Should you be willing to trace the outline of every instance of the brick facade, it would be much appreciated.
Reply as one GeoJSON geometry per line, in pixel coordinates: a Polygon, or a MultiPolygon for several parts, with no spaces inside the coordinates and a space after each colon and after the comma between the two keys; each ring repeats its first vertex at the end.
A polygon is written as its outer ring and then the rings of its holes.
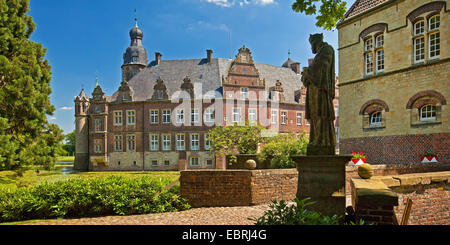
{"type": "Polygon", "coordinates": [[[219,170],[181,171],[180,181],[181,191],[181,196],[188,199],[188,202],[194,207],[233,206],[242,206],[255,205],[265,203],[269,203],[273,200],[293,200],[296,194],[298,178],[297,169],[278,169],[276,170],[219,170]]]}

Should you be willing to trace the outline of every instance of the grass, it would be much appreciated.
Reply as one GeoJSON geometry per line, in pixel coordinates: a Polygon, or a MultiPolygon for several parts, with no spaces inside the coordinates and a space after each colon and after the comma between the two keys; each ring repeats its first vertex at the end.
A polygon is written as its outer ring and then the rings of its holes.
{"type": "Polygon", "coordinates": [[[73,163],[75,158],[74,156],[58,156],[56,162],[58,163],[65,162],[69,163],[73,163]]]}
{"type": "MultiPolygon", "coordinates": [[[[11,188],[30,187],[45,182],[54,182],[80,178],[99,178],[111,176],[122,176],[130,178],[136,178],[144,176],[148,176],[154,178],[169,178],[173,181],[179,178],[180,175],[178,171],[144,171],[110,172],[73,172],[69,174],[63,174],[63,170],[72,168],[74,164],[57,164],[54,170],[50,171],[43,170],[43,168],[39,168],[39,174],[34,170],[28,170],[24,172],[22,176],[20,176],[14,171],[0,171],[0,192],[2,188],[11,188]]],[[[28,220],[26,221],[0,223],[0,225],[17,225],[25,223],[33,223],[45,220],[28,220]]]]}
{"type": "Polygon", "coordinates": [[[122,176],[130,178],[135,178],[144,176],[148,176],[154,178],[169,178],[175,181],[179,176],[179,171],[150,171],[104,172],[72,172],[69,174],[64,174],[63,170],[71,170],[74,165],[57,164],[54,170],[48,171],[39,168],[39,174],[34,170],[28,170],[24,172],[22,176],[20,176],[14,171],[0,171],[0,188],[9,188],[28,187],[45,182],[53,182],[79,178],[99,178],[111,176],[122,176]]]}

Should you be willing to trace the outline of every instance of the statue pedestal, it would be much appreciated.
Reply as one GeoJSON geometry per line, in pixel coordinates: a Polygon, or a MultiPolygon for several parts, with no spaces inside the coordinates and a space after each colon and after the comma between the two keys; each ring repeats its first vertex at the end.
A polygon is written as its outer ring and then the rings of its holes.
{"type": "Polygon", "coordinates": [[[319,212],[325,215],[331,216],[336,214],[339,215],[345,215],[346,196],[345,195],[345,165],[353,157],[350,155],[305,155],[300,156],[293,156],[292,159],[297,163],[298,177],[298,181],[297,198],[301,200],[310,196],[311,200],[316,202],[314,205],[308,206],[308,209],[319,212]]]}

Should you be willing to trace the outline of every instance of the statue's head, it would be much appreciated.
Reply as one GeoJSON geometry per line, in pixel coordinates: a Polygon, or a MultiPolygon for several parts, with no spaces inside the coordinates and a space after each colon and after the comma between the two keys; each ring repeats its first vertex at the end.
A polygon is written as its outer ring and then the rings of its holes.
{"type": "Polygon", "coordinates": [[[310,42],[313,54],[316,54],[318,50],[318,49],[323,42],[323,34],[321,33],[319,34],[314,34],[310,35],[309,42],[310,42]]]}

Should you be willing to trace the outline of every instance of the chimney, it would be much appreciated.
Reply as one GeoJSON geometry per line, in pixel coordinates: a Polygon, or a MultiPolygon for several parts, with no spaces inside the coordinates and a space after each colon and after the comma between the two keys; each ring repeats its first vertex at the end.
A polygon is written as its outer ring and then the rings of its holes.
{"type": "Polygon", "coordinates": [[[293,63],[290,65],[292,70],[297,74],[300,74],[301,73],[300,68],[300,63],[298,62],[294,63],[293,63]]]}
{"type": "Polygon", "coordinates": [[[210,63],[212,59],[212,55],[213,51],[210,49],[206,50],[207,52],[207,63],[210,63]]]}
{"type": "Polygon", "coordinates": [[[161,60],[162,54],[158,52],[156,52],[155,55],[155,64],[158,65],[160,64],[161,60]]]}

